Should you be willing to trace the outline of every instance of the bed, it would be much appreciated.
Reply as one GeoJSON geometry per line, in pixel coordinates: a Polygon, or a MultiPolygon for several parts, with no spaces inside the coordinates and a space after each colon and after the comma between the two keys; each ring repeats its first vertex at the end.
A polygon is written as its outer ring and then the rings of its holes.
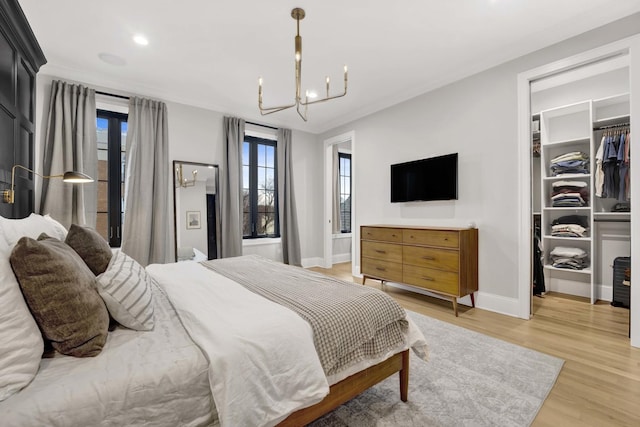
{"type": "MultiPolygon", "coordinates": [[[[19,299],[20,285],[7,272],[8,258],[19,236],[25,235],[35,239],[42,232],[62,240],[68,239],[67,231],[51,219],[37,216],[23,230],[3,218],[0,226],[0,310],[13,298],[11,305],[23,317],[20,347],[0,350],[0,377],[11,378],[8,385],[0,382],[0,418],[6,426],[67,425],[128,425],[189,426],[212,425],[232,426],[251,425],[305,425],[392,374],[399,372],[399,399],[406,401],[409,375],[408,352],[411,346],[421,357],[426,357],[426,345],[420,331],[404,318],[400,342],[370,339],[371,343],[345,353],[350,357],[333,357],[333,351],[345,344],[331,342],[323,351],[316,348],[318,332],[312,325],[315,321],[274,300],[278,297],[260,295],[252,286],[264,286],[269,294],[272,286],[260,285],[260,277],[233,277],[238,270],[259,271],[268,285],[272,274],[294,278],[295,283],[307,282],[320,289],[324,280],[359,292],[362,287],[252,256],[200,263],[192,261],[149,266],[138,274],[149,276],[148,289],[152,301],[154,326],[149,330],[135,330],[119,325],[109,332],[99,354],[92,357],[74,357],[53,352],[53,358],[42,358],[42,345],[34,334],[34,320],[29,321],[27,304],[19,299]],[[34,347],[18,371],[6,363],[8,351],[18,354],[28,347],[34,347]],[[238,263],[253,268],[238,269],[238,263]],[[333,359],[331,367],[322,364],[333,359]]],[[[0,317],[0,340],[10,339],[17,326],[0,317]]],[[[365,310],[357,324],[376,324],[378,313],[365,310]]],[[[98,276],[98,280],[109,272],[112,264],[125,254],[113,256],[106,271],[98,276]]],[[[367,298],[380,298],[380,293],[366,291],[367,298]]],[[[298,296],[284,297],[297,306],[298,296]]]]}

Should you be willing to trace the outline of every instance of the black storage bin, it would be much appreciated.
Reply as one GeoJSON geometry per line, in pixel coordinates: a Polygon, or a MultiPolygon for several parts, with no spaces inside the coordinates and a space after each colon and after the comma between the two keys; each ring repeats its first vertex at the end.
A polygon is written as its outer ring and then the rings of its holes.
{"type": "Polygon", "coordinates": [[[610,305],[628,308],[630,307],[630,286],[623,284],[625,277],[625,270],[630,268],[631,261],[630,257],[618,257],[614,259],[613,272],[613,299],[610,305]]]}

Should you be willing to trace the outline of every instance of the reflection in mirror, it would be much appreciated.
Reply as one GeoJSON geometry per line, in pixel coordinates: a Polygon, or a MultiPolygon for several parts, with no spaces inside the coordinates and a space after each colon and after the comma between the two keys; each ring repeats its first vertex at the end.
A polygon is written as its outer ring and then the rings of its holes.
{"type": "Polygon", "coordinates": [[[176,261],[194,260],[199,261],[218,258],[220,251],[220,220],[218,194],[218,182],[219,174],[217,165],[173,160],[174,191],[174,216],[176,251],[176,261]]]}

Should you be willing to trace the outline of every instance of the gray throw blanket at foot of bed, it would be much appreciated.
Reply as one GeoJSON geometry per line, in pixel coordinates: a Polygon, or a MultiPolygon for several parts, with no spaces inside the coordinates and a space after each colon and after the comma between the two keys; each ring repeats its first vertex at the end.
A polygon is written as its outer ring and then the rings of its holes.
{"type": "Polygon", "coordinates": [[[363,360],[379,357],[403,344],[408,325],[404,309],[389,296],[380,291],[313,272],[252,255],[201,262],[202,265],[240,284],[249,290],[294,311],[311,325],[314,335],[314,343],[326,376],[340,372],[343,368],[363,360]]]}

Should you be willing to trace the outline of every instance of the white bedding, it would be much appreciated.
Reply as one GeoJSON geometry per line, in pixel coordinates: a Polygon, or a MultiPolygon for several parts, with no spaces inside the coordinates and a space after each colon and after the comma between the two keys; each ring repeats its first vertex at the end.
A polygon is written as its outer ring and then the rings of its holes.
{"type": "Polygon", "coordinates": [[[237,283],[197,263],[180,263],[148,266],[147,271],[167,293],[193,340],[203,349],[211,363],[210,382],[221,426],[269,426],[277,424],[293,412],[319,402],[329,392],[329,386],[359,371],[381,362],[399,352],[412,347],[419,357],[426,359],[426,343],[420,329],[407,317],[409,326],[404,342],[397,348],[378,358],[364,361],[326,379],[315,349],[312,327],[294,312],[253,293],[237,283]]]}
{"type": "Polygon", "coordinates": [[[225,427],[264,426],[275,425],[296,410],[318,403],[329,392],[329,385],[315,350],[311,326],[292,311],[252,293],[240,285],[194,262],[147,266],[147,271],[166,291],[192,338],[206,353],[211,365],[209,378],[221,426],[225,427]]]}
{"type": "Polygon", "coordinates": [[[63,356],[42,360],[38,374],[28,386],[0,404],[0,423],[3,427],[16,426],[92,426],[99,425],[122,426],[198,426],[214,423],[216,418],[208,380],[208,362],[200,350],[189,337],[161,290],[154,285],[155,326],[153,331],[139,332],[119,327],[109,334],[104,350],[95,358],[78,358],[63,356]]]}

